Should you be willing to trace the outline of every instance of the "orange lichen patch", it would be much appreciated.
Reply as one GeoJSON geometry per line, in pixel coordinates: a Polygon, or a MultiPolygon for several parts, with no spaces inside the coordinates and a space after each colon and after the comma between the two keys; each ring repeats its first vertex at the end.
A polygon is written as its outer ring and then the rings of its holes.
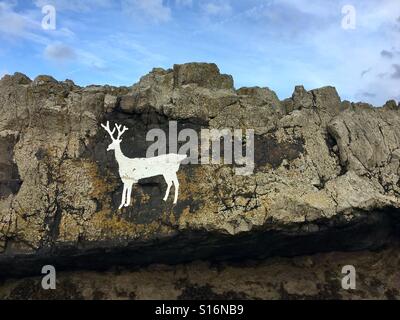
{"type": "MultiPolygon", "coordinates": [[[[204,198],[212,190],[206,190],[205,185],[205,179],[207,175],[207,171],[201,166],[196,166],[190,172],[190,177],[183,171],[178,171],[178,178],[180,183],[180,187],[179,200],[191,200],[194,198],[200,199],[200,201],[204,194],[204,198]]],[[[211,188],[211,184],[209,187],[211,188]]]]}
{"type": "MultiPolygon", "coordinates": [[[[150,199],[151,199],[149,194],[145,193],[142,188],[135,188],[135,192],[139,192],[140,194],[139,198],[140,200],[140,204],[144,204],[148,203],[150,199]]],[[[136,205],[135,204],[135,197],[132,197],[131,202],[132,200],[132,206],[136,205]]]]}
{"type": "Polygon", "coordinates": [[[59,236],[57,240],[63,242],[74,242],[78,241],[79,235],[83,232],[82,228],[71,215],[67,214],[63,214],[60,224],[59,229],[59,236]]]}
{"type": "MultiPolygon", "coordinates": [[[[203,200],[202,204],[193,212],[190,206],[183,209],[178,221],[179,228],[204,229],[202,228],[220,230],[226,230],[230,220],[232,219],[232,215],[226,215],[221,212],[222,200],[225,196],[231,192],[230,188],[226,188],[224,182],[232,173],[231,169],[222,167],[217,165],[213,166],[203,166],[193,169],[191,176],[180,173],[181,184],[187,188],[183,189],[182,198],[188,197],[191,200],[203,200]]],[[[255,218],[257,224],[264,220],[266,211],[263,207],[258,209],[243,213],[244,216],[250,219],[255,218]]],[[[234,215],[240,214],[238,210],[234,215]]]]}
{"type": "Polygon", "coordinates": [[[271,207],[272,201],[269,197],[265,196],[261,196],[260,198],[260,202],[265,209],[267,213],[269,211],[271,207]]]}
{"type": "Polygon", "coordinates": [[[194,190],[193,191],[194,186],[193,185],[189,179],[186,174],[180,171],[178,174],[177,174],[180,185],[179,199],[180,201],[189,199],[192,197],[194,190]]]}
{"type": "MultiPolygon", "coordinates": [[[[262,207],[258,207],[247,212],[246,213],[244,216],[245,220],[251,222],[251,225],[254,226],[260,226],[264,224],[266,220],[268,213],[268,212],[265,207],[261,206],[262,207]]],[[[250,231],[251,227],[249,230],[250,231]]]]}
{"type": "Polygon", "coordinates": [[[76,184],[77,186],[81,186],[83,182],[87,188],[84,192],[94,198],[100,199],[115,189],[115,182],[110,179],[106,180],[103,176],[101,176],[98,170],[98,166],[93,162],[89,160],[69,160],[64,162],[60,168],[60,176],[63,182],[71,184],[72,183],[76,184]]]}
{"type": "Polygon", "coordinates": [[[179,225],[180,229],[185,229],[189,223],[190,209],[190,207],[185,207],[182,212],[179,218],[179,225]]]}
{"type": "Polygon", "coordinates": [[[295,170],[287,170],[285,173],[288,178],[296,179],[299,178],[304,178],[304,176],[299,172],[295,170]]]}
{"type": "Polygon", "coordinates": [[[88,160],[70,160],[63,162],[63,163],[60,169],[60,179],[62,182],[64,188],[70,192],[64,192],[63,197],[68,203],[77,207],[85,207],[86,214],[89,214],[94,211],[93,204],[89,204],[95,199],[98,200],[101,204],[103,208],[110,208],[111,204],[111,199],[110,194],[115,190],[117,181],[114,181],[107,176],[103,177],[99,172],[97,164],[88,160]]]}
{"type": "Polygon", "coordinates": [[[169,222],[173,225],[175,225],[177,223],[176,218],[173,212],[172,211],[169,215],[169,222]]]}
{"type": "Polygon", "coordinates": [[[94,162],[90,161],[82,161],[81,159],[80,164],[87,173],[92,180],[92,187],[89,193],[92,197],[98,199],[102,198],[110,192],[116,188],[116,181],[107,181],[99,174],[98,167],[94,162]]]}
{"type": "Polygon", "coordinates": [[[193,229],[201,229],[207,226],[217,225],[219,220],[221,220],[221,216],[217,214],[218,210],[218,205],[213,202],[208,202],[207,205],[200,209],[195,212],[190,212],[190,207],[184,208],[182,213],[179,218],[179,228],[184,229],[189,227],[193,229]]]}
{"type": "Polygon", "coordinates": [[[46,235],[46,231],[43,226],[42,219],[41,217],[33,217],[29,219],[23,218],[21,216],[17,216],[16,220],[16,224],[18,227],[16,230],[15,236],[20,239],[23,239],[33,247],[38,248],[42,239],[46,235]]]}
{"type": "Polygon", "coordinates": [[[60,145],[56,144],[56,142],[53,142],[54,145],[48,146],[46,149],[46,156],[57,161],[60,157],[61,158],[65,150],[64,148],[60,147],[61,144],[61,146],[66,142],[57,141],[57,143],[60,143],[60,145]]]}
{"type": "Polygon", "coordinates": [[[86,233],[89,238],[88,240],[127,239],[131,239],[138,238],[145,239],[157,234],[169,234],[172,230],[156,221],[148,224],[135,224],[126,220],[122,217],[113,214],[108,210],[104,210],[94,214],[90,220],[85,225],[86,233]]]}
{"type": "Polygon", "coordinates": [[[330,197],[324,192],[319,191],[317,192],[312,192],[308,193],[303,196],[302,197],[305,202],[306,203],[312,207],[320,209],[334,208],[334,203],[331,197],[330,197]]]}
{"type": "Polygon", "coordinates": [[[107,210],[103,210],[94,214],[92,218],[89,223],[95,230],[100,232],[102,236],[121,237],[133,236],[136,232],[136,225],[133,224],[125,220],[118,216],[111,214],[111,212],[107,210]]]}

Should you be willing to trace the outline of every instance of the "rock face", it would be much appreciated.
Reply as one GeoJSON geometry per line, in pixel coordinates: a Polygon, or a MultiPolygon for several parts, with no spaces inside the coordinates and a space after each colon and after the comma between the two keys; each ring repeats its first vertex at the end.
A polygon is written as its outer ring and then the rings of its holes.
{"type": "Polygon", "coordinates": [[[393,100],[380,109],[361,103],[342,102],[334,87],[328,87],[307,91],[301,86],[296,87],[292,97],[282,101],[269,88],[234,88],[232,76],[221,75],[215,64],[190,63],[176,66],[169,70],[155,69],[131,87],[91,86],[82,88],[69,81],[59,82],[48,76],[40,76],[33,81],[21,74],[3,77],[0,84],[0,277],[35,275],[43,264],[51,264],[62,270],[89,269],[104,270],[114,265],[146,265],[152,263],[183,263],[198,259],[221,260],[290,256],[337,250],[348,251],[379,248],[395,241],[399,235],[400,184],[399,179],[400,155],[400,109],[393,100]],[[114,153],[105,151],[111,140],[99,124],[107,122],[124,124],[130,129],[123,137],[121,148],[128,157],[144,157],[149,144],[144,137],[151,128],[160,128],[168,132],[169,121],[177,121],[179,129],[192,128],[198,132],[203,128],[253,129],[255,133],[255,169],[253,175],[243,176],[235,175],[234,166],[221,164],[183,165],[178,174],[181,187],[178,204],[162,201],[166,188],[165,182],[158,177],[144,180],[133,187],[132,206],[119,210],[122,188],[114,153]]]}

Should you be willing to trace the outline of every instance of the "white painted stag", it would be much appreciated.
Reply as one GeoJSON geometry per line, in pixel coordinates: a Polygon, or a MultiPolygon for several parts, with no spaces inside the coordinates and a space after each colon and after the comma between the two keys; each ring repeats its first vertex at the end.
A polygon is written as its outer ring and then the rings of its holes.
{"type": "Polygon", "coordinates": [[[113,130],[110,129],[109,121],[106,125],[100,124],[109,134],[113,142],[108,147],[107,151],[114,150],[116,160],[119,166],[119,175],[124,185],[121,204],[119,208],[128,207],[131,202],[131,195],[133,184],[138,183],[140,179],[162,175],[167,183],[167,188],[165,196],[163,200],[167,201],[172,184],[173,184],[175,189],[174,204],[176,204],[178,199],[179,186],[179,182],[177,177],[177,173],[180,167],[181,162],[187,158],[187,155],[171,154],[166,154],[155,157],[147,158],[129,158],[124,155],[121,149],[121,137],[128,129],[127,127],[116,124],[113,130]],[[114,135],[117,130],[117,138],[114,138],[114,135]]]}

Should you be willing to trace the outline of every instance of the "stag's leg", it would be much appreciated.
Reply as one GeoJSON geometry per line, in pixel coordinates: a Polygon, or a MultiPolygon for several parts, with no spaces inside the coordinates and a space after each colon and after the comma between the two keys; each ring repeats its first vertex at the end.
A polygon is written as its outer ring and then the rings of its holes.
{"type": "Polygon", "coordinates": [[[175,189],[174,204],[176,204],[178,199],[179,187],[179,182],[177,177],[175,176],[173,179],[174,187],[175,189]]]}
{"type": "Polygon", "coordinates": [[[131,203],[131,198],[132,188],[133,184],[130,184],[127,189],[127,196],[125,204],[125,207],[128,207],[131,203]]]}
{"type": "Polygon", "coordinates": [[[164,176],[164,178],[168,186],[167,187],[166,193],[163,199],[165,201],[167,201],[170,191],[172,185],[172,181],[171,178],[167,177],[164,176]]]}
{"type": "Polygon", "coordinates": [[[124,185],[122,195],[122,199],[121,204],[119,208],[120,209],[122,209],[126,202],[126,197],[127,187],[125,183],[124,185]]]}

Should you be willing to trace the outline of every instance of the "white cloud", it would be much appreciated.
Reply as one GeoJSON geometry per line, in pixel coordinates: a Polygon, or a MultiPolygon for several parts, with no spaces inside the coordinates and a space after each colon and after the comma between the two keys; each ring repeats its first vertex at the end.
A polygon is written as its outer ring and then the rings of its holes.
{"type": "Polygon", "coordinates": [[[78,59],[79,63],[96,70],[99,71],[105,71],[108,69],[107,64],[102,58],[94,54],[89,51],[81,49],[77,49],[76,52],[78,59]]]}
{"type": "Polygon", "coordinates": [[[83,0],[85,1],[79,0],[35,0],[34,2],[36,6],[41,8],[46,5],[53,5],[56,10],[64,11],[65,10],[79,12],[89,11],[101,8],[107,8],[112,6],[115,1],[111,0],[83,0]]]}
{"type": "Polygon", "coordinates": [[[132,60],[133,56],[136,61],[141,63],[145,61],[155,63],[159,63],[165,60],[165,56],[153,51],[148,47],[142,44],[142,43],[131,36],[122,33],[119,33],[108,36],[104,43],[99,44],[100,47],[106,45],[107,42],[111,42],[115,44],[113,50],[120,59],[132,60]]]}
{"type": "MultiPolygon", "coordinates": [[[[289,30],[300,21],[296,38],[292,39],[291,47],[308,48],[310,53],[298,61],[305,66],[308,61],[313,63],[307,67],[317,72],[312,77],[300,67],[293,68],[293,73],[301,75],[299,81],[306,82],[312,81],[317,74],[322,85],[335,85],[342,98],[354,101],[366,101],[377,106],[381,105],[389,99],[399,96],[397,75],[390,59],[384,59],[381,54],[382,50],[390,48],[392,52],[400,46],[398,34],[393,27],[400,14],[400,7],[396,1],[387,0],[377,1],[360,1],[356,0],[351,3],[356,8],[356,30],[342,30],[341,25],[341,20],[343,16],[341,12],[341,2],[331,2],[316,0],[312,2],[304,0],[283,0],[276,6],[284,4],[285,9],[294,9],[298,12],[291,12],[287,18],[292,18],[286,23],[280,23],[278,29],[276,22],[271,29],[277,47],[283,46],[278,36],[285,30],[289,30]],[[336,68],[328,68],[332,64],[336,68]]],[[[284,55],[285,63],[294,57],[289,53],[284,55]]],[[[300,55],[300,51],[294,50],[294,55],[300,55]]],[[[274,12],[271,7],[270,15],[274,12]]]]}
{"type": "Polygon", "coordinates": [[[191,7],[193,5],[193,1],[191,0],[176,0],[176,5],[181,6],[186,6],[191,7]]]}
{"type": "Polygon", "coordinates": [[[15,9],[15,5],[10,3],[0,2],[0,36],[4,37],[8,40],[14,42],[19,39],[28,40],[43,45],[47,45],[51,42],[50,38],[67,38],[72,39],[75,35],[69,28],[60,28],[46,32],[42,28],[41,23],[43,16],[41,11],[34,12],[36,11],[17,12],[15,9]]]}
{"type": "Polygon", "coordinates": [[[68,60],[72,60],[76,58],[77,57],[75,51],[70,47],[64,44],[60,43],[52,43],[54,44],[50,44],[45,48],[44,53],[46,58],[59,62],[63,62],[68,60]]]}
{"type": "Polygon", "coordinates": [[[27,14],[20,14],[14,11],[15,4],[3,2],[0,2],[0,34],[7,36],[14,37],[29,37],[29,31],[40,28],[40,24],[27,14]]]}
{"type": "Polygon", "coordinates": [[[215,2],[209,2],[204,5],[203,8],[206,14],[213,16],[218,16],[231,14],[232,12],[232,8],[229,2],[223,1],[219,1],[215,2]]]}
{"type": "Polygon", "coordinates": [[[400,6],[398,1],[388,0],[381,0],[379,1],[366,1],[360,2],[358,6],[356,6],[357,13],[357,24],[359,27],[374,31],[380,30],[384,26],[393,25],[396,21],[400,14],[400,6]]]}
{"type": "Polygon", "coordinates": [[[394,68],[394,72],[391,74],[391,78],[394,79],[400,79],[400,65],[397,64],[393,64],[392,67],[394,68]]]}
{"type": "Polygon", "coordinates": [[[0,80],[6,75],[8,74],[8,71],[6,70],[1,70],[0,73],[0,80]]]}
{"type": "Polygon", "coordinates": [[[122,0],[122,8],[126,13],[138,18],[142,18],[143,15],[151,19],[155,22],[167,22],[171,20],[171,10],[168,6],[164,5],[163,0],[122,0]]]}
{"type": "MultiPolygon", "coordinates": [[[[103,71],[107,69],[106,62],[101,58],[87,50],[83,49],[76,50],[69,44],[64,44],[65,40],[69,43],[74,43],[76,48],[80,45],[76,41],[75,35],[69,28],[59,28],[56,30],[47,31],[42,29],[41,24],[42,15],[39,9],[35,15],[30,12],[17,12],[14,4],[0,2],[0,36],[10,44],[18,42],[17,40],[28,41],[38,45],[43,51],[43,55],[46,59],[58,62],[64,62],[74,60],[79,64],[83,65],[92,69],[103,71]]],[[[107,1],[99,1],[105,4],[107,1]]]]}

